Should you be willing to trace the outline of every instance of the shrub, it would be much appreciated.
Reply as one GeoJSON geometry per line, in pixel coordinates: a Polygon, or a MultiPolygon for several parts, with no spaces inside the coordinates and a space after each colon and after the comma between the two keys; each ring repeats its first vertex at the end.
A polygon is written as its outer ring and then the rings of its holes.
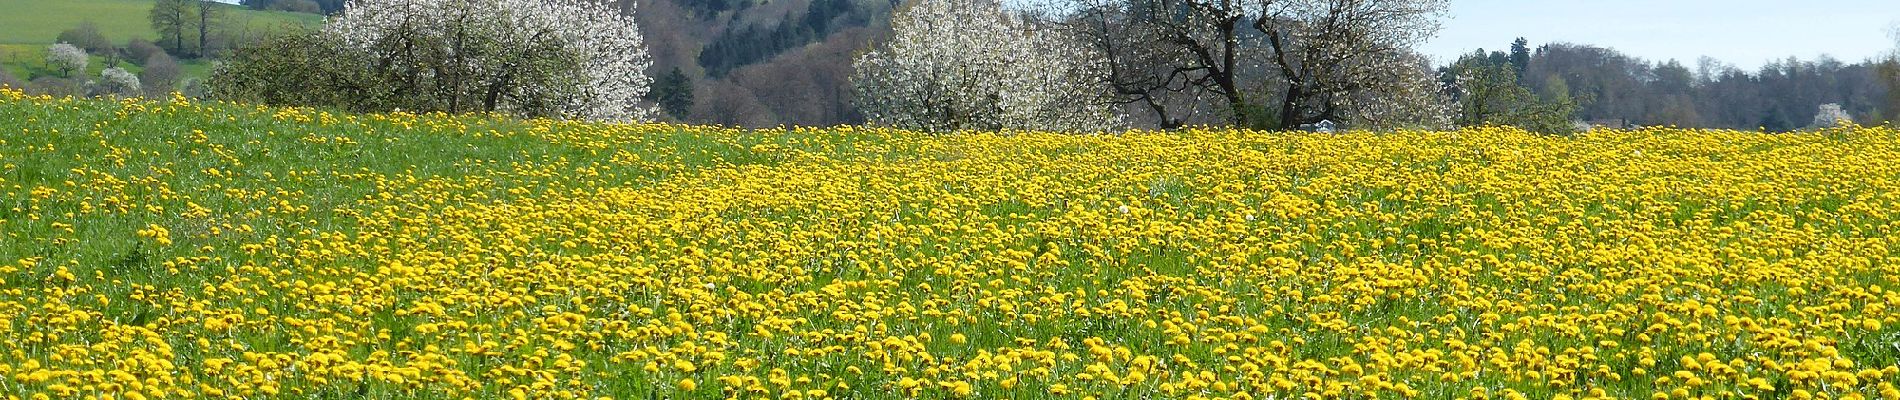
{"type": "Polygon", "coordinates": [[[267,9],[271,10],[317,14],[322,14],[321,6],[315,2],[310,0],[283,0],[270,3],[267,9]]]}
{"type": "Polygon", "coordinates": [[[140,73],[138,78],[143,83],[145,93],[157,97],[167,94],[172,91],[182,74],[182,70],[173,57],[163,53],[158,53],[151,56],[143,62],[144,68],[140,73]]]}
{"type": "Polygon", "coordinates": [[[95,95],[136,96],[141,93],[141,86],[139,78],[128,71],[117,67],[103,69],[94,89],[95,95]]]}
{"type": "Polygon", "coordinates": [[[74,28],[63,31],[57,35],[56,42],[68,43],[95,54],[103,54],[114,50],[113,44],[99,32],[96,26],[89,21],[84,21],[74,28]]]}
{"type": "Polygon", "coordinates": [[[155,55],[166,55],[169,59],[169,54],[166,53],[163,48],[148,40],[135,38],[129,40],[124,48],[124,52],[129,60],[136,62],[143,62],[148,61],[155,55]]]}
{"type": "Polygon", "coordinates": [[[206,87],[208,97],[220,99],[278,105],[297,105],[331,107],[360,112],[389,110],[407,105],[397,100],[392,87],[381,83],[390,78],[363,67],[371,63],[365,53],[348,48],[339,40],[314,32],[302,32],[267,38],[252,46],[239,49],[228,61],[216,69],[206,87]]]}
{"type": "Polygon", "coordinates": [[[79,96],[84,95],[84,82],[68,78],[49,76],[43,76],[34,79],[28,84],[29,92],[55,96],[79,96]]]}
{"type": "Polygon", "coordinates": [[[207,97],[208,89],[203,80],[195,77],[184,79],[179,85],[177,91],[187,97],[197,99],[207,97]]]}
{"type": "Polygon", "coordinates": [[[1812,122],[1811,127],[1816,128],[1830,128],[1853,125],[1854,123],[1852,119],[1843,109],[1840,104],[1833,103],[1819,105],[1817,114],[1812,122]]]}
{"type": "Polygon", "coordinates": [[[28,88],[26,82],[22,81],[12,74],[5,68],[0,68],[0,86],[10,87],[15,89],[24,90],[28,88]]]}

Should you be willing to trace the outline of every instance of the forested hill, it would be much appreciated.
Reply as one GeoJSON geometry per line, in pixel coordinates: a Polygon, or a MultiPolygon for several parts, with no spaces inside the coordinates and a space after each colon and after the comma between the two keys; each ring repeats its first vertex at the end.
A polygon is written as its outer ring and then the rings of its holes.
{"type": "Polygon", "coordinates": [[[800,125],[829,125],[860,122],[861,117],[852,106],[849,74],[852,55],[874,41],[887,27],[894,0],[637,0],[637,16],[654,57],[655,94],[672,118],[693,122],[743,126],[800,125]]]}

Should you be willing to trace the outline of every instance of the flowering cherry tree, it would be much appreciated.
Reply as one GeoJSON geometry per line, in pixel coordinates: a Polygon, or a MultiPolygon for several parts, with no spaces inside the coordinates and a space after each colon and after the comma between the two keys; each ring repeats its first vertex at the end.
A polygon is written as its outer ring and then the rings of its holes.
{"type": "Polygon", "coordinates": [[[1008,14],[995,0],[920,0],[893,16],[894,37],[885,45],[861,55],[854,64],[853,80],[859,104],[871,124],[938,132],[966,129],[1030,129],[1079,132],[1118,129],[1124,124],[1101,84],[1101,61],[1072,38],[1008,14]]]}
{"type": "Polygon", "coordinates": [[[59,71],[62,76],[70,76],[72,72],[77,71],[83,72],[87,67],[89,58],[85,51],[71,44],[63,43],[58,43],[47,47],[46,62],[48,66],[59,71]]]}
{"type": "Polygon", "coordinates": [[[589,0],[355,0],[324,28],[326,33],[340,39],[346,47],[366,52],[370,68],[404,85],[404,89],[428,94],[426,102],[413,107],[455,112],[474,111],[498,111],[533,116],[547,116],[617,121],[648,119],[652,107],[642,102],[652,80],[645,74],[651,62],[634,20],[608,4],[589,0]]]}

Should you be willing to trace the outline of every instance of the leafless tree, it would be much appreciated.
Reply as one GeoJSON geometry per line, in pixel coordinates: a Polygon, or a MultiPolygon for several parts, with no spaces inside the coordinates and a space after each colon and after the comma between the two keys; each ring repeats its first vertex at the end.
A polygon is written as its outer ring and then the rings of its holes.
{"type": "Polygon", "coordinates": [[[211,56],[210,46],[213,26],[223,15],[222,4],[213,1],[201,0],[197,2],[195,17],[197,18],[196,25],[198,36],[198,55],[203,56],[211,56]]]}
{"type": "Polygon", "coordinates": [[[178,54],[185,54],[185,47],[184,36],[190,21],[191,6],[184,0],[157,0],[148,15],[154,29],[160,36],[159,43],[169,43],[169,50],[178,54]]]}
{"type": "Polygon", "coordinates": [[[1201,98],[1216,99],[1226,122],[1239,126],[1291,128],[1321,120],[1347,121],[1371,128],[1408,125],[1443,126],[1449,106],[1439,97],[1428,68],[1412,49],[1434,35],[1448,7],[1446,0],[1027,0],[1044,16],[1080,33],[1107,62],[1109,86],[1122,101],[1147,107],[1162,127],[1180,126],[1201,109],[1201,98]]]}
{"type": "Polygon", "coordinates": [[[1415,123],[1422,125],[1444,125],[1443,113],[1432,108],[1446,108],[1442,101],[1432,101],[1430,94],[1437,92],[1413,49],[1435,35],[1448,8],[1447,0],[1262,0],[1260,16],[1252,25],[1268,39],[1272,62],[1286,86],[1279,113],[1282,129],[1322,120],[1350,120],[1388,126],[1415,123]]]}
{"type": "Polygon", "coordinates": [[[1239,125],[1248,125],[1248,92],[1244,87],[1241,70],[1262,46],[1257,37],[1248,37],[1248,2],[1243,0],[1053,0],[1034,3],[1034,14],[1057,21],[1083,39],[1105,62],[1107,85],[1119,101],[1150,112],[1156,124],[1164,128],[1175,128],[1191,122],[1206,109],[1209,100],[1219,99],[1223,122],[1239,125]]]}

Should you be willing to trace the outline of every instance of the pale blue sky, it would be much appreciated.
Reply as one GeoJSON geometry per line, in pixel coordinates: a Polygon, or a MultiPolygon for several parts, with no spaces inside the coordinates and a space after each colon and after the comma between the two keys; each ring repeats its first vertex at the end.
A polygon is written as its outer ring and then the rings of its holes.
{"type": "Polygon", "coordinates": [[[1796,56],[1806,60],[1826,53],[1845,62],[1856,62],[1893,49],[1894,43],[1888,33],[1900,19],[1900,0],[1818,0],[1796,1],[1747,0],[1569,0],[1547,1],[1517,0],[1451,0],[1451,15],[1437,37],[1421,49],[1442,65],[1473,49],[1508,50],[1511,40],[1522,35],[1534,46],[1554,41],[1598,45],[1652,61],[1676,59],[1693,69],[1698,56],[1706,55],[1751,71],[1770,60],[1796,56]]]}

